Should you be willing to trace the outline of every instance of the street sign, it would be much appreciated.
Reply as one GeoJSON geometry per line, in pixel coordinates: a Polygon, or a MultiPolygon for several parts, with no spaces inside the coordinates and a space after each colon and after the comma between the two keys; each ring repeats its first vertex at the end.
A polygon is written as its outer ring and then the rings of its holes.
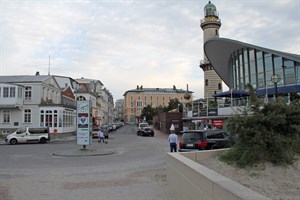
{"type": "Polygon", "coordinates": [[[90,101],[77,101],[77,145],[90,145],[92,140],[91,133],[91,128],[90,124],[91,120],[90,118],[91,114],[91,105],[90,101]]]}

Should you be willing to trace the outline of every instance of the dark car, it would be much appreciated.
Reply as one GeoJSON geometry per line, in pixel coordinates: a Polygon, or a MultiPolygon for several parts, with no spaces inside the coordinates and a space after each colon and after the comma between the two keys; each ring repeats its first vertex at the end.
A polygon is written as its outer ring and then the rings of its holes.
{"type": "Polygon", "coordinates": [[[140,128],[137,132],[137,135],[144,136],[152,136],[153,138],[154,134],[154,130],[150,127],[145,127],[141,129],[140,128]]]}
{"type": "Polygon", "coordinates": [[[189,130],[184,132],[181,139],[179,143],[179,151],[183,152],[184,151],[202,150],[215,149],[226,148],[230,147],[229,137],[227,133],[223,130],[189,130]]]}
{"type": "Polygon", "coordinates": [[[98,138],[98,131],[101,129],[97,127],[95,128],[93,128],[92,131],[92,138],[95,138],[93,139],[98,138]]]}

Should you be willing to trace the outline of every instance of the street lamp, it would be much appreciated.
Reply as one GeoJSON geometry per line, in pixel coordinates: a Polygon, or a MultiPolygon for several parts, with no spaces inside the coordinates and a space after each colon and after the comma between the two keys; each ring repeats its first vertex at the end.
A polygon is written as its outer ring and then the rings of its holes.
{"type": "Polygon", "coordinates": [[[279,75],[277,74],[273,74],[271,77],[271,81],[274,83],[275,87],[275,98],[277,99],[278,92],[277,88],[277,84],[279,83],[281,79],[279,75]]]}

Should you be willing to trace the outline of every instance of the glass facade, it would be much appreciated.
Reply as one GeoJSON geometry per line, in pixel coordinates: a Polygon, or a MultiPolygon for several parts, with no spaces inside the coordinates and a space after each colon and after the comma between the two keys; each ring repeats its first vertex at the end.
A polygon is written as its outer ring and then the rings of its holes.
{"type": "Polygon", "coordinates": [[[297,85],[300,81],[300,63],[280,56],[259,50],[246,48],[247,49],[240,49],[232,53],[229,62],[232,68],[229,72],[232,73],[232,88],[235,90],[245,90],[245,86],[249,83],[253,86],[253,88],[258,90],[273,87],[274,85],[271,80],[272,75],[276,74],[280,76],[281,79],[277,86],[282,86],[297,85]]]}

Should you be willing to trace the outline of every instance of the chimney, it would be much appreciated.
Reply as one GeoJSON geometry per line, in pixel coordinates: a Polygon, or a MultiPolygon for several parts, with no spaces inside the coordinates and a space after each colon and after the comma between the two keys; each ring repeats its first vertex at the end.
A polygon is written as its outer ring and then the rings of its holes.
{"type": "Polygon", "coordinates": [[[137,89],[139,89],[139,86],[137,84],[137,89]]]}
{"type": "Polygon", "coordinates": [[[141,85],[140,89],[143,90],[143,85],[141,85]]]}
{"type": "Polygon", "coordinates": [[[38,76],[40,75],[39,71],[37,71],[35,75],[38,76]]]}
{"type": "Polygon", "coordinates": [[[176,90],[176,86],[174,84],[173,86],[173,90],[176,90]]]}

